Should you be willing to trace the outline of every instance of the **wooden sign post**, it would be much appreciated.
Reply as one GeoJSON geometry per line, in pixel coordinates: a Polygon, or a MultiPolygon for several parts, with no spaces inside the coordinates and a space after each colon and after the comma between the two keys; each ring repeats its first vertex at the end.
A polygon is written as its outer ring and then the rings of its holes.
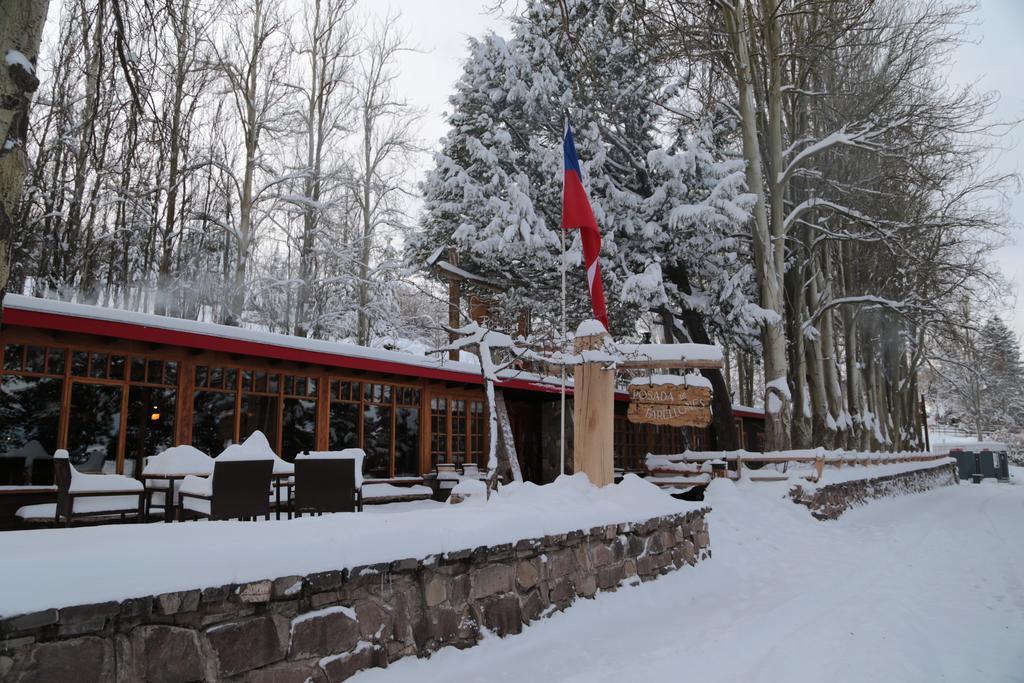
{"type": "MultiPolygon", "coordinates": [[[[590,361],[576,365],[574,373],[574,434],[573,463],[575,472],[584,472],[593,484],[600,486],[614,483],[613,455],[615,371],[605,367],[607,363],[590,361]]],[[[603,349],[609,336],[606,332],[602,331],[586,336],[578,336],[584,330],[582,326],[575,340],[575,353],[603,349]]]]}
{"type": "MultiPolygon", "coordinates": [[[[573,459],[575,472],[584,472],[593,484],[603,486],[614,482],[614,418],[615,368],[634,369],[709,369],[722,367],[721,352],[713,346],[692,344],[615,344],[597,321],[584,321],[576,332],[575,353],[584,357],[575,365],[574,384],[574,438],[573,459]],[[586,351],[610,351],[612,355],[595,353],[588,359],[586,351]]],[[[628,418],[632,421],[677,426],[707,426],[711,420],[711,388],[700,378],[664,375],[646,380],[636,380],[630,385],[631,401],[628,418]]]]}
{"type": "Polygon", "coordinates": [[[701,383],[690,387],[685,377],[667,375],[654,378],[635,380],[629,385],[630,401],[627,417],[630,422],[644,424],[677,426],[706,427],[711,423],[711,389],[701,383]]]}

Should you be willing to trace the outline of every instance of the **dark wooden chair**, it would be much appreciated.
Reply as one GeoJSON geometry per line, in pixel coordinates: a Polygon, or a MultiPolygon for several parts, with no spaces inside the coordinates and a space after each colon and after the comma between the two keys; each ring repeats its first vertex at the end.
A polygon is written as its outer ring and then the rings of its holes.
{"type": "Polygon", "coordinates": [[[23,485],[25,482],[26,458],[22,456],[0,456],[0,485],[23,485]]]}
{"type": "Polygon", "coordinates": [[[292,503],[292,511],[298,518],[303,512],[318,513],[353,512],[362,508],[359,491],[356,487],[355,464],[354,459],[316,459],[299,456],[295,461],[295,485],[292,503]]]}
{"type": "Polygon", "coordinates": [[[69,527],[75,518],[89,517],[94,518],[119,515],[123,522],[129,514],[136,515],[136,521],[143,521],[144,489],[141,482],[123,475],[85,474],[77,472],[70,462],[67,451],[59,450],[53,459],[54,479],[57,489],[57,499],[54,517],[54,526],[59,526],[63,518],[69,527]]]}
{"type": "Polygon", "coordinates": [[[273,461],[269,459],[259,460],[245,460],[215,461],[213,476],[207,478],[191,476],[185,478],[179,490],[179,500],[178,515],[180,520],[188,514],[213,520],[238,519],[242,520],[255,519],[261,516],[270,520],[270,496],[273,461]]]}

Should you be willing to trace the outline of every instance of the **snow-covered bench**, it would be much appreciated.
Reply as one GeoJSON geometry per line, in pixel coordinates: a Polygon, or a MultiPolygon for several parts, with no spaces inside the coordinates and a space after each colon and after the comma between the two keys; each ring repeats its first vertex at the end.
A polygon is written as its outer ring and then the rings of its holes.
{"type": "Polygon", "coordinates": [[[58,526],[63,518],[67,526],[71,526],[74,519],[86,517],[95,519],[117,517],[123,520],[130,515],[140,522],[143,518],[144,490],[142,482],[126,476],[113,474],[91,474],[79,472],[70,462],[68,451],[60,448],[54,455],[54,474],[57,491],[57,502],[23,506],[15,514],[24,521],[41,521],[47,518],[53,521],[54,526],[58,526]]]}

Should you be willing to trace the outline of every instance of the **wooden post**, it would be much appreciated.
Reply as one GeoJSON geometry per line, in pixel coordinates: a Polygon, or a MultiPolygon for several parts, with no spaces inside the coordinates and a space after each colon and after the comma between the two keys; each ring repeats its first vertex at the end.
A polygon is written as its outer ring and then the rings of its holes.
{"type": "MultiPolygon", "coordinates": [[[[573,460],[574,472],[584,472],[593,484],[601,486],[614,483],[613,459],[615,370],[604,368],[601,362],[586,362],[577,365],[574,372],[574,437],[573,460]]],[[[602,348],[608,333],[603,332],[588,336],[577,336],[575,340],[575,353],[602,348]]]]}
{"type": "MultiPolygon", "coordinates": [[[[461,299],[461,281],[454,273],[448,275],[449,297],[449,327],[454,329],[460,327],[460,318],[459,311],[461,299]]],[[[454,248],[449,248],[449,262],[454,266],[458,266],[458,251],[454,248]]],[[[460,352],[457,350],[453,349],[449,351],[449,359],[453,361],[459,361],[460,352]]],[[[454,343],[456,335],[452,331],[449,335],[449,344],[454,343]]]]}

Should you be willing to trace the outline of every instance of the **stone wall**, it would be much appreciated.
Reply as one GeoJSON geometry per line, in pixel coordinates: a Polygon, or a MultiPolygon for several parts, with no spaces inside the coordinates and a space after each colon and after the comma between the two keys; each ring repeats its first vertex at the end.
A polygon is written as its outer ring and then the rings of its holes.
{"type": "Polygon", "coordinates": [[[488,631],[501,635],[520,633],[524,625],[570,606],[574,601],[623,584],[649,580],[711,555],[704,509],[638,523],[614,525],[500,545],[305,576],[291,576],[27,614],[0,621],[0,680],[16,683],[66,681],[150,681],[161,683],[196,681],[296,682],[335,683],[369,667],[384,667],[403,656],[426,656],[444,646],[471,647],[488,631]]]}
{"type": "Polygon", "coordinates": [[[789,492],[794,502],[807,506],[815,518],[822,520],[835,520],[852,507],[865,504],[873,499],[926,491],[943,486],[957,486],[959,482],[955,463],[944,463],[938,466],[885,476],[825,485],[821,487],[807,488],[797,485],[789,492]]]}

